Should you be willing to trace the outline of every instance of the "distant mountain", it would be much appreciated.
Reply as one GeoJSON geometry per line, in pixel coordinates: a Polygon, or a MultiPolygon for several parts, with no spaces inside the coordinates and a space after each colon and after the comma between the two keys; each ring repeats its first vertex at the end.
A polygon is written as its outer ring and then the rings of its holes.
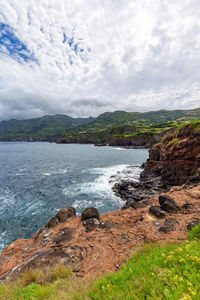
{"type": "Polygon", "coordinates": [[[0,121],[0,140],[26,139],[47,140],[54,140],[67,131],[72,130],[78,127],[87,124],[95,119],[91,117],[87,118],[73,118],[69,116],[65,115],[60,115],[48,116],[48,115],[40,118],[36,118],[24,120],[20,120],[12,119],[8,121],[0,121]]]}
{"type": "Polygon", "coordinates": [[[164,110],[147,112],[143,113],[122,111],[106,112],[95,118],[91,117],[87,118],[75,118],[65,115],[43,116],[44,117],[25,120],[17,120],[13,119],[8,121],[0,121],[0,141],[26,140],[56,141],[62,139],[63,142],[81,142],[80,135],[82,137],[84,132],[84,137],[83,141],[98,142],[110,140],[113,137],[121,137],[125,136],[138,135],[138,132],[159,133],[172,127],[181,122],[196,120],[200,119],[200,108],[190,110],[164,110]]]}

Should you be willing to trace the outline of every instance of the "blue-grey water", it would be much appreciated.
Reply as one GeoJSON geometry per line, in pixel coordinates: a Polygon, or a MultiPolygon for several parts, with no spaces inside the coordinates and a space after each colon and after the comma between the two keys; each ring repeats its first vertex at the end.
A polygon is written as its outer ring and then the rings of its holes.
{"type": "MultiPolygon", "coordinates": [[[[28,143],[16,142],[14,143],[0,143],[0,250],[6,245],[19,238],[27,238],[32,237],[33,233],[45,225],[48,220],[58,212],[58,210],[67,205],[74,206],[79,215],[83,209],[89,206],[94,206],[98,209],[100,213],[117,209],[121,207],[123,202],[112,193],[112,182],[110,183],[110,177],[115,174],[120,178],[123,174],[124,169],[128,170],[125,175],[137,179],[140,173],[140,169],[138,166],[144,162],[148,156],[147,149],[128,150],[112,147],[95,147],[92,145],[83,145],[75,144],[63,145],[47,143],[28,143]],[[127,168],[129,165],[137,167],[133,168],[127,168]]],[[[117,179],[114,176],[113,182],[117,179]]]]}

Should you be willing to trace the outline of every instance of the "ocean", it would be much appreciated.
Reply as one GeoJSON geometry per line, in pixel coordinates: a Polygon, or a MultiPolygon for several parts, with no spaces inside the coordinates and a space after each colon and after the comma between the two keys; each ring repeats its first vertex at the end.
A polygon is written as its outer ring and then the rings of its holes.
{"type": "Polygon", "coordinates": [[[57,213],[62,208],[69,205],[75,207],[78,215],[86,208],[90,206],[96,207],[101,214],[108,211],[112,211],[120,208],[124,203],[121,199],[115,196],[112,191],[112,185],[116,182],[123,178],[126,179],[138,180],[141,172],[140,166],[148,157],[148,149],[126,149],[115,147],[96,147],[92,145],[68,144],[59,144],[40,142],[8,142],[0,143],[0,251],[6,245],[19,238],[30,238],[34,233],[45,225],[49,219],[57,213]]]}

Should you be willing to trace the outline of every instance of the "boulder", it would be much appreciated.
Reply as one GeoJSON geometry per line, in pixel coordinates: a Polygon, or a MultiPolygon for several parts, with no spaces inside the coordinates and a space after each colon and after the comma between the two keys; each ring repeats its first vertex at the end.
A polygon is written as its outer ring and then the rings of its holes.
{"type": "Polygon", "coordinates": [[[191,229],[199,224],[199,219],[193,219],[195,220],[191,220],[187,225],[187,229],[188,231],[193,230],[191,229]]]}
{"type": "Polygon", "coordinates": [[[170,196],[166,195],[160,195],[158,199],[161,206],[161,209],[169,213],[174,213],[180,210],[179,206],[176,203],[170,196]]]}
{"type": "Polygon", "coordinates": [[[162,205],[161,206],[162,210],[163,210],[169,213],[176,213],[179,209],[180,208],[176,205],[177,204],[172,202],[168,200],[162,205]]]}
{"type": "Polygon", "coordinates": [[[98,221],[99,219],[99,214],[97,209],[93,207],[89,207],[91,208],[87,208],[82,212],[81,217],[81,219],[82,221],[87,220],[93,218],[97,219],[98,221]]]}
{"type": "Polygon", "coordinates": [[[66,222],[66,221],[72,217],[75,217],[76,215],[76,211],[74,207],[67,206],[65,207],[58,212],[56,216],[57,217],[59,222],[62,223],[66,222]]]}
{"type": "Polygon", "coordinates": [[[63,223],[70,219],[71,217],[75,217],[76,216],[76,212],[75,208],[68,206],[60,210],[56,215],[57,216],[52,217],[45,226],[47,228],[52,228],[59,224],[59,223],[63,223]]]}
{"type": "Polygon", "coordinates": [[[166,216],[166,213],[162,210],[160,206],[154,205],[153,207],[152,205],[149,209],[149,213],[154,216],[158,218],[162,218],[166,216]]]}
{"type": "Polygon", "coordinates": [[[164,201],[176,202],[168,195],[160,195],[158,199],[160,205],[162,205],[166,202],[164,201]]]}

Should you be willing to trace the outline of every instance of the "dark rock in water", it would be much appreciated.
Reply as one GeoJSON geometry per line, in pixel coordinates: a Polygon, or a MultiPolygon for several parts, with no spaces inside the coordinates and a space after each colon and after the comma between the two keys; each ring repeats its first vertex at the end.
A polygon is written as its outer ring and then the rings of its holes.
{"type": "Polygon", "coordinates": [[[191,220],[187,225],[187,229],[188,231],[193,230],[191,229],[199,224],[199,219],[193,219],[195,220],[191,220]]]}
{"type": "Polygon", "coordinates": [[[75,217],[76,215],[76,211],[74,207],[66,206],[68,207],[65,207],[58,212],[57,215],[56,215],[60,223],[66,222],[66,221],[72,217],[75,217]]]}
{"type": "Polygon", "coordinates": [[[118,183],[117,183],[113,186],[113,190],[116,195],[122,199],[126,201],[130,198],[133,200],[138,201],[138,202],[144,199],[148,199],[152,198],[157,197],[159,193],[166,191],[166,189],[164,189],[163,183],[159,182],[159,180],[153,178],[147,180],[138,182],[134,182],[129,180],[124,180],[118,183]]]}
{"type": "Polygon", "coordinates": [[[97,147],[107,146],[107,144],[105,143],[97,143],[95,144],[93,145],[97,147]]]}
{"type": "Polygon", "coordinates": [[[47,224],[46,223],[45,227],[50,228],[55,227],[57,224],[66,222],[68,220],[72,217],[74,217],[76,216],[76,212],[75,208],[68,206],[66,207],[65,207],[58,212],[55,217],[51,218],[47,224]]]}
{"type": "Polygon", "coordinates": [[[81,217],[82,222],[83,220],[87,220],[93,218],[100,220],[99,219],[99,214],[97,209],[92,207],[88,208],[87,208],[82,212],[81,217]]]}
{"type": "Polygon", "coordinates": [[[99,227],[100,223],[99,219],[95,218],[92,218],[88,219],[83,220],[83,222],[82,223],[86,230],[86,232],[90,232],[99,227]]]}
{"type": "Polygon", "coordinates": [[[161,204],[161,209],[169,213],[174,213],[180,210],[179,206],[176,203],[170,196],[166,195],[160,195],[158,201],[159,199],[160,206],[161,204]]]}
{"type": "Polygon", "coordinates": [[[176,227],[175,227],[178,223],[175,219],[171,218],[169,218],[165,220],[164,225],[165,226],[161,226],[159,229],[160,232],[167,233],[171,232],[176,230],[176,227]]]}
{"type": "Polygon", "coordinates": [[[57,244],[62,242],[66,242],[72,240],[73,238],[73,234],[75,231],[75,229],[73,228],[66,227],[64,228],[58,232],[54,238],[55,239],[53,241],[57,244]]]}
{"type": "Polygon", "coordinates": [[[152,205],[149,209],[149,213],[154,216],[158,218],[162,218],[166,216],[166,213],[161,209],[162,208],[156,205],[153,206],[152,205]]]}

